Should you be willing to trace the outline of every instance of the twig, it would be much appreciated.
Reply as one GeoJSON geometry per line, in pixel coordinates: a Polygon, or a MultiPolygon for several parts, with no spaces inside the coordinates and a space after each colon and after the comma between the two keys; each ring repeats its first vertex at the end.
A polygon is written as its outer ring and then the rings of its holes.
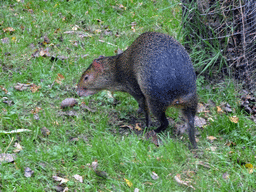
{"type": "Polygon", "coordinates": [[[108,44],[114,46],[118,46],[111,43],[107,42],[106,42],[102,40],[99,40],[99,42],[107,43],[108,44]]]}
{"type": "Polygon", "coordinates": [[[4,153],[5,154],[8,149],[13,141],[14,137],[12,137],[11,141],[5,150],[4,153]]]}

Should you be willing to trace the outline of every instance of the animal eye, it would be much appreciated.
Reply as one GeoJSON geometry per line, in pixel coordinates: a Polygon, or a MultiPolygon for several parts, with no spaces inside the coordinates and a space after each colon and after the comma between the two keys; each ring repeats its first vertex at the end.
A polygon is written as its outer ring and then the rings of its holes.
{"type": "Polygon", "coordinates": [[[88,78],[88,76],[85,76],[84,79],[85,82],[88,78]]]}

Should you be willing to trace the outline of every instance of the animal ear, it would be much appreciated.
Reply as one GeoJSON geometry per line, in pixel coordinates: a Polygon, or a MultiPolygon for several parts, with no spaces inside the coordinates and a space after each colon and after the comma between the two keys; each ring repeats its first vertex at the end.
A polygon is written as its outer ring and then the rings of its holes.
{"type": "Polygon", "coordinates": [[[92,64],[92,65],[95,69],[96,70],[102,72],[103,72],[103,67],[101,62],[95,59],[92,64]]]}
{"type": "Polygon", "coordinates": [[[103,57],[105,56],[101,55],[97,58],[100,59],[105,58],[103,57]]]}

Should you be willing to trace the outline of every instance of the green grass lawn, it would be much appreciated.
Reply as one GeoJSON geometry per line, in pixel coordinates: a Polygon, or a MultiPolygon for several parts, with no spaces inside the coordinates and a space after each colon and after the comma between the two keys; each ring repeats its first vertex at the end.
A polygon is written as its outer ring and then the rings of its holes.
{"type": "Polygon", "coordinates": [[[255,170],[249,167],[256,165],[255,143],[256,144],[255,124],[239,106],[239,86],[231,80],[226,80],[216,83],[210,83],[201,76],[197,80],[199,100],[204,109],[196,115],[206,120],[206,124],[197,131],[198,151],[190,151],[187,146],[189,141],[186,134],[178,135],[176,131],[184,122],[178,111],[170,108],[167,112],[171,124],[167,130],[159,136],[161,141],[159,146],[145,139],[143,130],[139,131],[138,125],[143,128],[145,124],[144,116],[137,113],[138,105],[132,97],[125,93],[114,93],[114,98],[110,97],[108,92],[104,91],[90,97],[80,98],[76,95],[75,87],[82,73],[91,62],[100,55],[108,56],[115,55],[119,49],[124,50],[142,33],[148,31],[156,31],[169,34],[182,42],[181,6],[179,0],[139,1],[135,0],[119,1],[100,1],[71,0],[67,1],[47,0],[0,1],[0,143],[0,191],[61,191],[65,190],[74,191],[134,191],[136,187],[140,191],[256,191],[255,170]],[[61,101],[73,97],[77,99],[78,105],[71,109],[64,110],[60,108],[61,101]],[[3,153],[16,155],[14,162],[3,161],[3,153]],[[226,102],[231,106],[232,112],[219,111],[226,102]],[[27,177],[23,174],[28,166],[33,172],[32,176],[27,177]],[[31,132],[5,133],[18,129],[29,129],[31,132]],[[28,86],[24,91],[17,90],[18,83],[28,86]],[[73,175],[80,175],[84,180],[80,183],[73,175]],[[88,110],[81,107],[82,102],[92,110],[88,110]],[[52,176],[58,176],[64,180],[57,181],[52,176]],[[97,162],[98,166],[95,172],[92,165],[97,162]],[[44,126],[49,132],[41,132],[44,126]],[[17,143],[23,148],[18,150],[17,143]],[[186,183],[177,182],[178,178],[186,183]],[[159,178],[153,178],[154,173],[159,178]]]}

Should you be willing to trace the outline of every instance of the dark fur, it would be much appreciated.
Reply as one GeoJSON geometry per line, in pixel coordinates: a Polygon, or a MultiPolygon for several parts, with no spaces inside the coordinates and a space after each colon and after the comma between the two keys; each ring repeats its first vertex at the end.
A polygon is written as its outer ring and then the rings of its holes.
{"type": "Polygon", "coordinates": [[[197,147],[195,139],[194,119],[197,109],[196,76],[188,54],[182,45],[170,36],[164,34],[152,32],[148,32],[139,36],[126,51],[116,56],[96,59],[82,76],[78,84],[78,95],[88,96],[81,92],[91,91],[96,92],[103,89],[107,89],[113,91],[125,91],[132,95],[137,101],[140,107],[145,113],[147,126],[150,126],[150,110],[162,125],[154,131],[158,133],[166,129],[168,125],[168,121],[165,115],[165,111],[169,106],[173,106],[181,108],[188,123],[189,137],[191,143],[194,148],[197,147]],[[82,81],[86,75],[92,75],[91,81],[82,81]],[[101,63],[101,67],[97,66],[101,63]]]}

